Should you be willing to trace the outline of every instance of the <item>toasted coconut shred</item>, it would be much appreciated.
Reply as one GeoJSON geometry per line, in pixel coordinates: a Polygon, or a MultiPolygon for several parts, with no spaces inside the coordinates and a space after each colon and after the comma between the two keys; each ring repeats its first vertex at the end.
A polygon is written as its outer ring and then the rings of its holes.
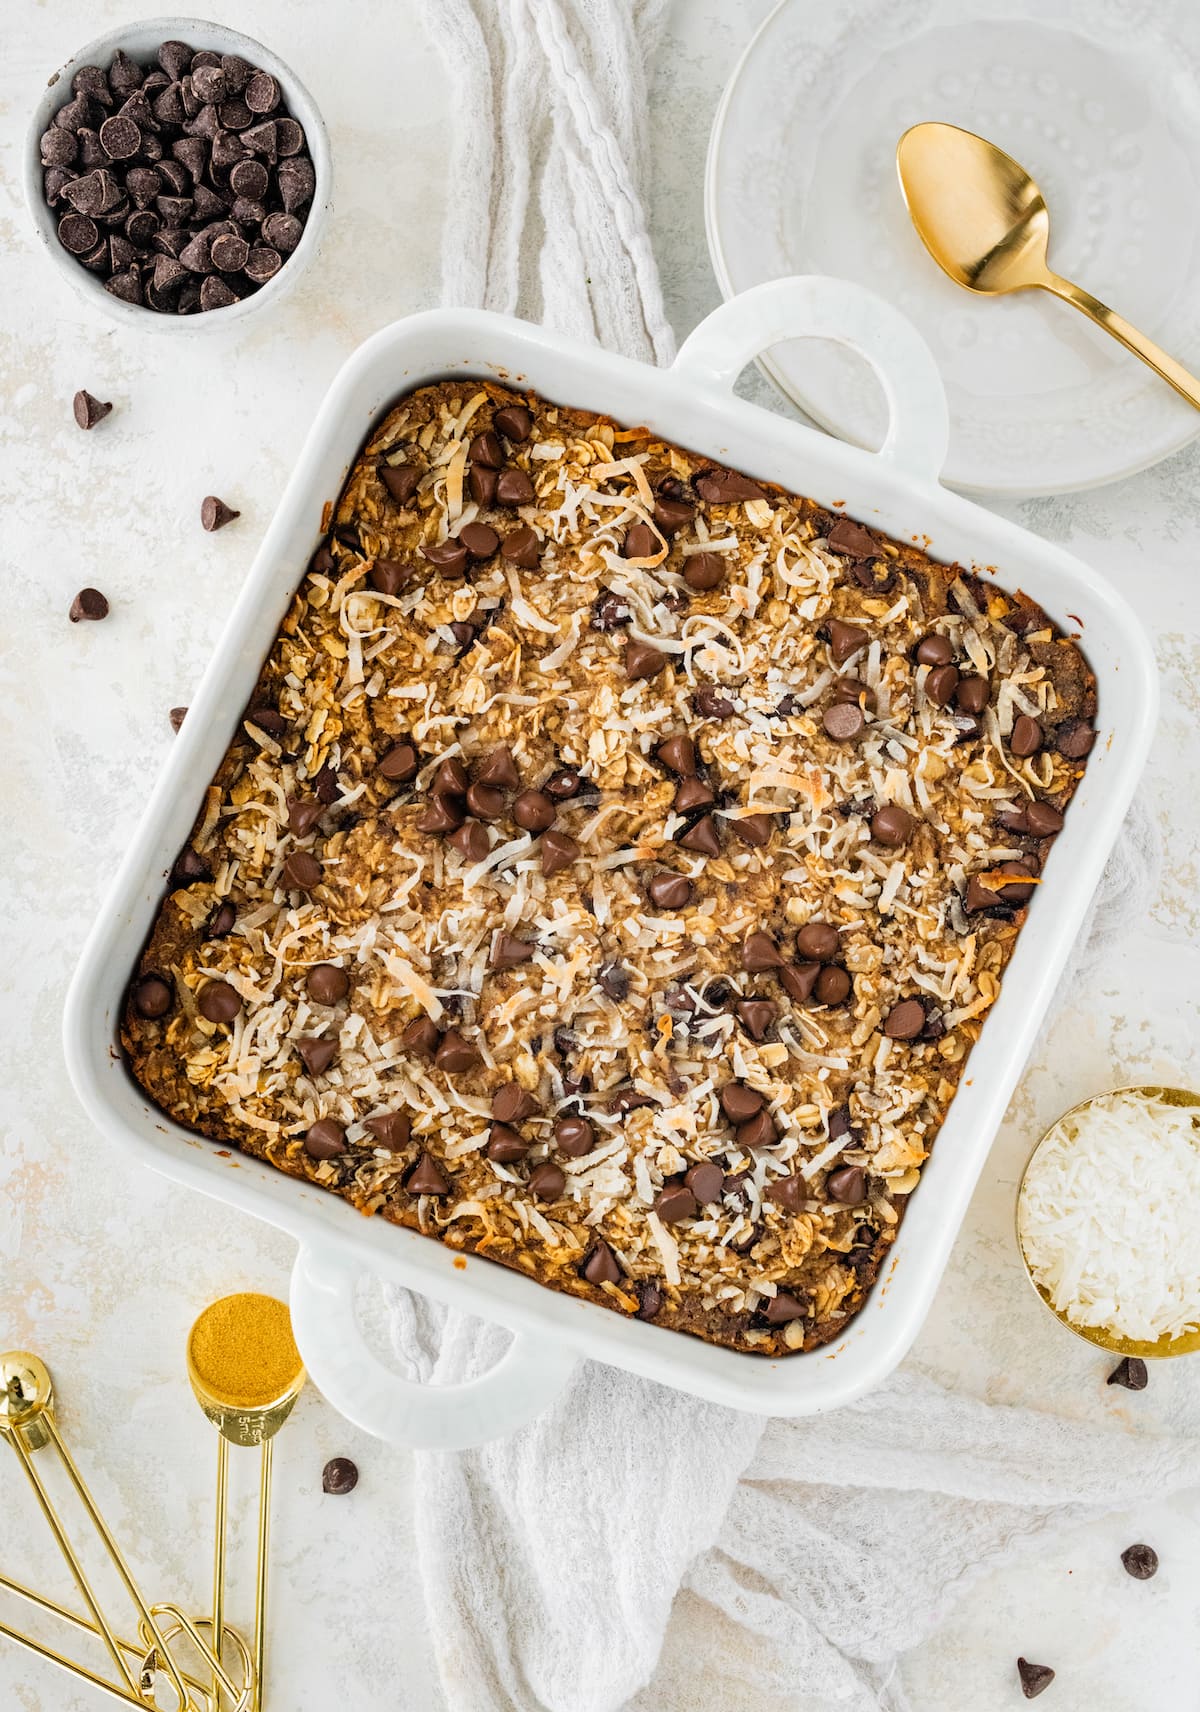
{"type": "Polygon", "coordinates": [[[752,484],[648,434],[483,383],[448,382],[413,393],[391,412],[356,464],[195,825],[130,990],[122,1036],[136,1079],[178,1121],[383,1216],[615,1309],[746,1351],[778,1356],[818,1345],[842,1331],[876,1276],[989,1009],[1083,764],[1095,685],[1081,654],[1030,601],[766,484],[752,484]],[[452,761],[471,773],[503,746],[519,775],[482,819],[457,797],[471,847],[420,826],[452,761]],[[520,1140],[495,1139],[492,1099],[515,1082],[537,1106],[505,1127],[520,1140]],[[986,706],[973,707],[917,645],[933,636],[960,679],[986,679],[986,706]],[[525,824],[515,800],[551,782],[552,829],[525,824]],[[415,749],[413,777],[390,779],[383,758],[404,742],[415,749]],[[572,1117],[591,1125],[589,1150],[563,1144],[555,1126],[572,1117]],[[729,1116],[722,1097],[736,1082],[763,1118],[729,1116]],[[834,928],[837,947],[809,955],[804,929],[834,928]],[[685,757],[658,749],[680,733],[693,743],[695,779],[685,757]],[[424,1018],[443,1062],[405,1030],[424,1018]],[[149,976],[170,987],[170,1006],[156,1015],[149,976]],[[213,982],[233,990],[238,1014],[224,1018],[213,982]],[[778,960],[751,955],[750,936],[764,936],[778,960]],[[446,564],[461,537],[474,557],[446,564]]]}

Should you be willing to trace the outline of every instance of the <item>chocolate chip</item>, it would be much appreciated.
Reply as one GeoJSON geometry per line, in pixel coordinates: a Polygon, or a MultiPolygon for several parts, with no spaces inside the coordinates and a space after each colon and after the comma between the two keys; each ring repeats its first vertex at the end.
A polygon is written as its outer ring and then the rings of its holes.
{"type": "Polygon", "coordinates": [[[654,558],[660,554],[661,544],[653,529],[645,522],[636,522],[627,530],[622,547],[622,555],[627,559],[643,559],[654,558]]]}
{"type": "Polygon", "coordinates": [[[1089,754],[1095,742],[1096,732],[1090,721],[1083,719],[1070,719],[1057,726],[1054,735],[1055,745],[1061,755],[1072,760],[1082,759],[1089,754]]]}
{"type": "Polygon", "coordinates": [[[625,603],[611,591],[604,591],[596,598],[590,622],[590,628],[605,634],[630,622],[631,614],[625,603]]]}
{"type": "Polygon", "coordinates": [[[551,774],[541,787],[544,793],[556,801],[568,800],[578,795],[584,784],[583,776],[573,769],[563,768],[551,774]]]}
{"type": "Polygon", "coordinates": [[[108,70],[107,75],[109,86],[117,96],[130,93],[140,87],[145,75],[141,67],[121,50],[117,49],[108,70]]]}
{"type": "Polygon", "coordinates": [[[524,443],[529,437],[532,430],[533,417],[531,411],[525,407],[518,406],[505,406],[496,411],[493,420],[494,428],[512,443],[524,443]]]}
{"type": "Polygon", "coordinates": [[[529,1151],[530,1143],[515,1130],[504,1123],[495,1122],[490,1127],[489,1138],[486,1148],[487,1157],[496,1163],[511,1164],[522,1160],[529,1151]]]}
{"type": "Polygon", "coordinates": [[[953,698],[959,682],[959,674],[955,665],[944,665],[930,668],[924,682],[924,692],[929,701],[935,706],[940,708],[948,705],[953,698]]]}
{"type": "Polygon", "coordinates": [[[298,245],[304,229],[300,220],[290,213],[279,212],[269,215],[262,228],[262,236],[266,243],[285,254],[292,252],[298,245]]]}
{"type": "Polygon", "coordinates": [[[1056,1673],[1051,1667],[1030,1662],[1020,1656],[1017,1660],[1018,1675],[1023,1695],[1026,1699],[1034,1699],[1046,1689],[1054,1679],[1056,1673]]]}
{"type": "Polygon", "coordinates": [[[809,962],[796,965],[786,965],[778,971],[780,983],[794,1003],[803,1004],[809,1001],[822,971],[819,963],[809,962]]]}
{"type": "Polygon", "coordinates": [[[477,821],[470,821],[449,834],[447,841],[451,847],[455,849],[465,863],[475,864],[483,860],[490,853],[491,843],[487,830],[477,821]]]}
{"type": "Polygon", "coordinates": [[[866,1185],[866,1173],[861,1167],[846,1166],[830,1173],[825,1185],[825,1191],[828,1199],[844,1204],[859,1204],[865,1199],[866,1185]]]}
{"type": "Polygon", "coordinates": [[[518,1082],[514,1080],[501,1085],[492,1096],[491,1114],[501,1124],[515,1124],[538,1114],[541,1110],[538,1100],[518,1082]]]}
{"type": "Polygon", "coordinates": [[[832,740],[839,742],[851,741],[862,733],[866,722],[862,710],[856,705],[844,702],[835,702],[824,710],[822,722],[825,731],[832,740]]]}
{"type": "Polygon", "coordinates": [[[654,1211],[662,1222],[667,1224],[678,1223],[696,1216],[699,1209],[697,1199],[687,1184],[676,1183],[663,1186],[654,1203],[654,1211]]]}
{"type": "Polygon", "coordinates": [[[442,1036],[435,1023],[427,1016],[422,1015],[412,1020],[402,1032],[401,1041],[406,1050],[430,1058],[436,1053],[442,1036]]]}
{"type": "Polygon", "coordinates": [[[146,974],[139,979],[133,990],[133,1005],[138,1014],[148,1020],[159,1020],[171,1009],[173,1002],[173,989],[168,980],[158,974],[146,974]]]}
{"type": "Polygon", "coordinates": [[[404,1186],[408,1193],[418,1195],[444,1196],[450,1192],[450,1183],[440,1166],[431,1154],[424,1151],[405,1181],[404,1186]]]}
{"type": "Polygon", "coordinates": [[[496,488],[496,503],[502,506],[515,507],[532,504],[536,497],[532,482],[526,473],[518,469],[508,468],[500,473],[496,488]]]}
{"type": "Polygon", "coordinates": [[[419,831],[435,835],[455,831],[461,826],[465,818],[465,809],[457,798],[435,793],[416,820],[416,827],[419,831]]]}
{"type": "Polygon", "coordinates": [[[854,558],[869,558],[879,553],[879,544],[876,538],[862,525],[849,518],[839,517],[829,530],[826,538],[828,547],[834,553],[854,558]]]}
{"type": "Polygon", "coordinates": [[[423,556],[449,579],[456,579],[465,575],[469,559],[467,548],[460,542],[453,539],[448,539],[443,542],[428,546],[424,545],[420,548],[423,556]]]}
{"type": "Polygon", "coordinates": [[[582,853],[576,840],[568,835],[554,830],[546,831],[542,838],[540,848],[542,873],[547,877],[572,866],[580,857],[582,853]]]}
{"type": "Polygon", "coordinates": [[[722,694],[716,686],[703,685],[698,688],[693,697],[693,706],[698,716],[702,718],[725,719],[731,717],[735,710],[733,701],[722,694]]]}
{"type": "Polygon", "coordinates": [[[465,525],[460,529],[458,538],[473,560],[483,561],[492,557],[499,548],[500,538],[497,532],[488,525],[476,522],[465,525]]]}
{"type": "Polygon", "coordinates": [[[296,1040],[297,1051],[310,1077],[316,1077],[328,1069],[337,1054],[338,1044],[337,1039],[320,1037],[301,1037],[296,1040]]]}
{"type": "Polygon", "coordinates": [[[629,974],[623,966],[616,964],[608,964],[601,969],[597,978],[598,983],[607,996],[618,1002],[624,1000],[628,995],[631,983],[629,974]]]}
{"type": "Polygon", "coordinates": [[[516,967],[532,959],[536,948],[533,944],[510,933],[502,931],[496,936],[489,960],[489,968],[503,970],[516,967]]]}
{"type": "Polygon", "coordinates": [[[439,765],[432,779],[431,788],[436,795],[464,796],[468,787],[468,775],[463,760],[456,756],[451,756],[444,759],[439,765]]]}
{"type": "Polygon", "coordinates": [[[782,1325],[804,1317],[808,1311],[806,1304],[790,1293],[777,1290],[776,1294],[767,1300],[764,1310],[764,1315],[769,1325],[782,1325]]]}
{"type": "Polygon", "coordinates": [[[624,668],[627,678],[631,680],[648,679],[655,677],[665,669],[668,663],[666,655],[651,645],[639,640],[631,640],[625,644],[624,655],[624,668]]]}
{"type": "Polygon", "coordinates": [[[226,234],[220,234],[212,243],[211,254],[214,265],[219,269],[226,272],[237,272],[242,269],[249,255],[249,245],[243,237],[226,234]]]}
{"type": "Polygon", "coordinates": [[[282,872],[282,882],[285,888],[291,890],[310,891],[322,881],[323,869],[321,863],[308,851],[298,850],[291,853],[285,861],[282,872]]]}
{"type": "Polygon", "coordinates": [[[201,515],[202,527],[208,532],[215,532],[239,516],[240,512],[232,509],[216,496],[210,494],[202,500],[201,515]]]}
{"type": "Polygon", "coordinates": [[[501,744],[493,748],[474,768],[476,782],[482,785],[500,787],[504,789],[515,789],[520,783],[518,770],[509,745],[501,744]]]}
{"type": "Polygon", "coordinates": [[[703,815],[678,841],[683,848],[711,857],[719,856],[721,849],[720,837],[716,823],[711,815],[703,815]]]}
{"type": "Polygon", "coordinates": [[[113,160],[130,159],[138,153],[142,143],[142,134],[137,124],[127,115],[121,113],[109,117],[100,125],[99,140],[106,154],[113,160]]]}
{"type": "MultiPolygon", "coordinates": [[[[265,284],[278,273],[282,265],[282,257],[278,251],[266,245],[254,244],[250,249],[243,271],[252,282],[259,285],[265,284]]],[[[236,212],[239,206],[236,202],[234,206],[236,212]]]]}
{"type": "Polygon", "coordinates": [[[694,888],[690,879],[680,874],[665,870],[654,874],[647,883],[647,893],[652,903],[663,909],[683,909],[691,900],[694,888]]]}
{"type": "MultiPolygon", "coordinates": [[[[84,214],[71,213],[64,216],[59,222],[57,230],[60,243],[71,254],[82,256],[95,249],[99,241],[99,228],[92,218],[84,214]]],[[[99,401],[91,400],[101,414],[93,419],[98,420],[111,409],[111,405],[100,407],[99,401]]],[[[76,419],[81,428],[88,428],[95,423],[81,420],[77,408],[76,419]]],[[[75,399],[90,399],[92,395],[80,392],[75,399]]]]}
{"type": "Polygon", "coordinates": [[[595,1133],[592,1125],[584,1118],[577,1116],[568,1116],[558,1120],[554,1127],[554,1137],[557,1148],[567,1158],[581,1158],[590,1153],[595,1145],[595,1133]]]}
{"type": "Polygon", "coordinates": [[[216,906],[208,918],[204,928],[204,937],[209,940],[219,940],[228,936],[236,923],[236,912],[232,903],[226,899],[216,906]]]}
{"type": "Polygon", "coordinates": [[[871,837],[877,842],[891,848],[899,848],[906,844],[916,827],[917,821],[905,808],[895,804],[888,804],[874,813],[869,822],[871,837]]]}
{"type": "Polygon", "coordinates": [[[955,657],[955,650],[949,638],[939,633],[931,633],[922,639],[916,648],[915,657],[918,664],[933,667],[943,666],[952,663],[955,657]]]}
{"type": "Polygon", "coordinates": [[[345,970],[331,963],[320,963],[310,967],[306,980],[306,991],[313,1002],[325,1006],[334,1006],[349,994],[350,980],[345,970]]]}
{"type": "Polygon", "coordinates": [[[1026,827],[1030,834],[1036,837],[1046,837],[1055,835],[1062,830],[1064,823],[1064,816],[1056,807],[1044,801],[1032,801],[1025,810],[1026,827]]]}
{"type": "Polygon", "coordinates": [[[849,998],[852,988],[852,981],[847,971],[839,966],[829,966],[822,969],[816,980],[814,988],[814,996],[818,1004],[833,1007],[843,1004],[849,998]]]}
{"type": "Polygon", "coordinates": [[[868,633],[860,627],[832,618],[829,622],[830,651],[834,663],[839,665],[844,663],[869,642],[868,633]]]}
{"type": "Polygon", "coordinates": [[[279,85],[275,78],[268,73],[260,70],[254,72],[245,85],[243,95],[246,104],[253,113],[264,114],[272,112],[280,105],[281,93],[279,85]]]}
{"type": "Polygon", "coordinates": [[[77,593],[69,609],[69,617],[73,624],[83,620],[96,621],[103,620],[109,614],[109,604],[105,596],[99,591],[93,588],[84,588],[77,593]]]}
{"type": "Polygon", "coordinates": [[[836,928],[830,923],[813,921],[802,927],[797,935],[796,942],[797,953],[808,961],[827,962],[837,955],[840,945],[840,937],[836,928]]]}
{"type": "Polygon", "coordinates": [[[209,882],[213,877],[211,869],[202,856],[190,845],[185,845],[177,857],[172,869],[171,878],[173,885],[186,886],[199,881],[209,882]]]}
{"type": "Polygon", "coordinates": [[[201,1015],[214,1024],[223,1024],[231,1022],[239,1015],[242,1008],[242,1000],[236,990],[227,983],[219,980],[208,980],[201,988],[197,997],[197,1007],[201,1015]]]}
{"type": "Polygon", "coordinates": [[[390,782],[406,783],[415,777],[420,765],[419,756],[414,746],[408,741],[399,741],[387,750],[378,763],[378,770],[382,777],[390,782]]]}
{"type": "Polygon", "coordinates": [[[197,66],[193,60],[191,75],[192,87],[197,98],[203,103],[218,103],[226,99],[229,92],[227,78],[218,61],[216,65],[206,64],[197,66]]]}
{"type": "Polygon", "coordinates": [[[696,756],[693,741],[687,734],[680,732],[672,735],[660,743],[654,752],[660,761],[681,777],[692,777],[696,771],[696,756]]]}
{"type": "Polygon", "coordinates": [[[546,1160],[536,1165],[530,1173],[527,1181],[527,1185],[531,1193],[544,1202],[555,1202],[563,1193],[566,1186],[566,1176],[562,1169],[552,1161],[546,1160]]]}
{"type": "Polygon", "coordinates": [[[775,1122],[765,1107],[737,1126],[735,1138],[738,1146],[745,1150],[753,1150],[772,1146],[778,1138],[775,1122]]]}
{"type": "Polygon", "coordinates": [[[785,1211],[797,1213],[804,1208],[810,1196],[809,1186],[799,1172],[773,1181],[765,1191],[766,1199],[779,1206],[785,1211]]]}
{"type": "Polygon", "coordinates": [[[556,816],[555,804],[543,791],[529,789],[519,793],[512,803],[512,817],[523,830],[540,834],[552,825],[556,816]]]}
{"type": "Polygon", "coordinates": [[[324,805],[316,800],[292,796],[287,799],[288,819],[288,826],[291,833],[298,838],[308,837],[319,821],[324,811],[324,805]]]}
{"type": "Polygon", "coordinates": [[[721,1109],[734,1125],[746,1122],[762,1110],[765,1102],[763,1094],[758,1090],[738,1082],[728,1082],[722,1088],[718,1096],[721,1109]]]}
{"type": "Polygon", "coordinates": [[[656,498],[653,513],[655,523],[663,535],[671,536],[694,519],[696,508],[693,502],[682,495],[682,488],[678,493],[661,488],[656,498]]]}
{"type": "Polygon", "coordinates": [[[1148,1580],[1156,1574],[1159,1566],[1158,1556],[1154,1549],[1144,1543],[1135,1543],[1120,1553],[1121,1561],[1129,1576],[1139,1580],[1148,1580]]]}
{"type": "Polygon", "coordinates": [[[643,1280],[637,1285],[638,1305],[635,1317],[645,1321],[654,1320],[661,1310],[664,1299],[662,1289],[655,1280],[643,1280]]]}
{"type": "Polygon", "coordinates": [[[476,781],[469,786],[466,795],[466,804],[469,812],[481,820],[492,821],[499,819],[503,815],[505,808],[505,795],[498,787],[476,781]]]}
{"type": "Polygon", "coordinates": [[[476,1048],[464,1038],[456,1028],[449,1028],[442,1036],[435,1055],[436,1067],[445,1072],[459,1074],[474,1068],[480,1061],[480,1056],[476,1048]]]}
{"type": "Polygon", "coordinates": [[[1029,758],[1040,750],[1043,740],[1043,733],[1040,724],[1029,716],[1022,714],[1015,719],[1009,739],[1009,747],[1013,755],[1019,758],[1029,758]]]}
{"type": "Polygon", "coordinates": [[[471,441],[468,448],[468,456],[473,464],[498,472],[504,467],[506,459],[504,449],[497,434],[490,429],[475,436],[471,441]]]}
{"type": "Polygon", "coordinates": [[[345,1495],[354,1490],[358,1482],[359,1474],[357,1467],[349,1458],[337,1457],[327,1462],[322,1472],[322,1491],[328,1495],[345,1495]]]}
{"type": "Polygon", "coordinates": [[[904,1041],[916,1039],[924,1029],[926,1020],[925,1008],[918,999],[909,998],[896,1003],[889,1012],[883,1023],[883,1033],[890,1039],[904,1041]]]}
{"type": "Polygon", "coordinates": [[[585,1258],[582,1269],[582,1275],[588,1281],[596,1285],[608,1283],[615,1284],[620,1281],[621,1272],[615,1257],[607,1243],[598,1238],[585,1258]]]}
{"type": "Polygon", "coordinates": [[[737,472],[718,469],[712,469],[696,477],[693,484],[701,499],[710,504],[727,504],[758,500],[765,497],[763,489],[749,478],[737,472]]]}
{"type": "Polygon", "coordinates": [[[506,536],[501,543],[501,552],[504,559],[523,568],[535,568],[539,563],[541,544],[538,537],[532,528],[527,525],[521,525],[506,536]]]}
{"type": "Polygon", "coordinates": [[[774,1022],[777,1012],[777,1007],[772,1001],[759,999],[751,999],[738,1002],[736,1006],[736,1014],[754,1041],[762,1041],[774,1022]]]}
{"type": "Polygon", "coordinates": [[[752,848],[760,848],[768,845],[774,826],[774,819],[768,814],[759,812],[730,819],[729,824],[736,837],[752,848]]]}
{"type": "Polygon", "coordinates": [[[774,940],[766,932],[756,931],[747,936],[741,948],[741,966],[749,972],[760,972],[780,967],[784,960],[774,940]]]}
{"type": "Polygon", "coordinates": [[[972,675],[960,678],[955,689],[955,704],[965,714],[978,715],[987,708],[990,698],[990,685],[986,677],[972,675]]]}
{"type": "Polygon", "coordinates": [[[395,598],[400,594],[410,579],[411,572],[409,567],[398,561],[385,558],[377,558],[369,573],[369,580],[373,588],[379,593],[395,598]]]}
{"type": "Polygon", "coordinates": [[[682,577],[686,585],[695,592],[708,592],[721,586],[727,574],[727,561],[723,556],[713,552],[705,551],[686,556],[682,577]]]}
{"type": "Polygon", "coordinates": [[[115,179],[107,170],[100,168],[80,178],[65,186],[62,194],[76,212],[95,218],[105,215],[118,205],[121,199],[121,190],[115,179]]]}
{"type": "Polygon", "coordinates": [[[257,726],[259,730],[280,741],[286,737],[289,729],[287,720],[274,708],[264,704],[255,704],[247,709],[245,717],[247,722],[257,726]]]}
{"type": "MultiPolygon", "coordinates": [[[[709,786],[697,777],[681,781],[674,800],[674,809],[681,814],[691,812],[698,808],[711,806],[716,801],[715,794],[709,786]]],[[[736,832],[740,823],[734,823],[736,832]]]]}
{"type": "Polygon", "coordinates": [[[1148,1382],[1148,1371],[1146,1362],[1142,1358],[1125,1356],[1107,1377],[1106,1385],[1114,1385],[1133,1391],[1140,1391],[1146,1389],[1148,1382]]]}

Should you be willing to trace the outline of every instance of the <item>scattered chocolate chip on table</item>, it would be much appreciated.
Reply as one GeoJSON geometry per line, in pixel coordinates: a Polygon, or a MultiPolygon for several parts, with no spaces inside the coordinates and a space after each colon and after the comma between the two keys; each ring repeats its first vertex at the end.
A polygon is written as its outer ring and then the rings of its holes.
{"type": "Polygon", "coordinates": [[[110,609],[108,600],[98,589],[86,587],[78,592],[70,606],[69,615],[71,622],[76,623],[82,620],[99,621],[107,617],[110,609]]]}
{"type": "Polygon", "coordinates": [[[1138,1542],[1125,1549],[1121,1554],[1121,1561],[1129,1576],[1139,1580],[1148,1580],[1156,1574],[1159,1566],[1159,1560],[1156,1551],[1147,1544],[1138,1542]]]}
{"type": "Polygon", "coordinates": [[[359,1472],[356,1465],[350,1458],[336,1457],[327,1462],[322,1472],[322,1489],[324,1493],[332,1495],[346,1495],[355,1489],[359,1478],[359,1472]]]}
{"type": "Polygon", "coordinates": [[[1028,1700],[1035,1699],[1045,1691],[1055,1679],[1055,1671],[1049,1666],[1033,1663],[1020,1656],[1017,1661],[1018,1676],[1023,1696],[1028,1700]]]}
{"type": "Polygon", "coordinates": [[[81,389],[74,395],[73,404],[74,418],[79,428],[86,431],[92,428],[112,411],[113,407],[111,403],[98,400],[88,391],[81,389]]]}
{"type": "Polygon", "coordinates": [[[1148,1371],[1146,1362],[1140,1357],[1124,1357],[1107,1377],[1106,1384],[1110,1386],[1117,1386],[1133,1391],[1140,1391],[1146,1389],[1148,1382],[1148,1371]]]}
{"type": "Polygon", "coordinates": [[[206,532],[215,532],[241,515],[239,511],[232,509],[216,496],[210,495],[203,499],[201,509],[201,523],[206,532]]]}
{"type": "Polygon", "coordinates": [[[178,733],[184,721],[188,710],[186,706],[179,706],[169,709],[169,721],[173,732],[178,733]]]}
{"type": "MultiPolygon", "coordinates": [[[[158,48],[157,63],[142,65],[118,50],[109,67],[83,66],[72,78],[72,92],[40,139],[44,198],[58,217],[58,241],[119,300],[159,313],[190,314],[231,306],[259,290],[277,275],[299,243],[318,185],[302,127],[288,112],[278,80],[236,55],[194,51],[183,42],[167,41],[158,48]]],[[[76,400],[76,419],[88,429],[100,418],[80,419],[80,394],[76,400]]]]}

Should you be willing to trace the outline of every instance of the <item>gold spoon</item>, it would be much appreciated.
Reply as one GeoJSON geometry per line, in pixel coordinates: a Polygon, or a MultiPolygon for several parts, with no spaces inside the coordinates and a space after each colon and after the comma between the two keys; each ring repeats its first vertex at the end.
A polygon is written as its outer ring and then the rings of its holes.
{"type": "Polygon", "coordinates": [[[951,279],[968,290],[991,296],[1032,288],[1043,288],[1074,306],[1151,367],[1192,405],[1200,409],[1200,381],[1111,309],[1077,285],[1055,274],[1047,264],[1049,218],[1042,192],[1027,172],[1007,154],[978,135],[942,122],[925,122],[907,129],[897,145],[897,166],[902,192],[916,231],[934,260],[951,279]]]}

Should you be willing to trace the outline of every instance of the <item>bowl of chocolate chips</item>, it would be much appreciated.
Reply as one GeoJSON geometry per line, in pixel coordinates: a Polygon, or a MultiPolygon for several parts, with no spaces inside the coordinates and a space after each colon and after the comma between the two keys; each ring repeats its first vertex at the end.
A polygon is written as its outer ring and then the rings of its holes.
{"type": "Polygon", "coordinates": [[[52,77],[31,119],[25,166],[26,201],[45,250],[69,284],[119,321],[159,330],[227,327],[289,291],[316,249],[330,202],[331,172],[327,134],[313,99],[289,67],[263,45],[222,25],[178,17],[151,20],[114,30],[82,49],[52,77]]]}

